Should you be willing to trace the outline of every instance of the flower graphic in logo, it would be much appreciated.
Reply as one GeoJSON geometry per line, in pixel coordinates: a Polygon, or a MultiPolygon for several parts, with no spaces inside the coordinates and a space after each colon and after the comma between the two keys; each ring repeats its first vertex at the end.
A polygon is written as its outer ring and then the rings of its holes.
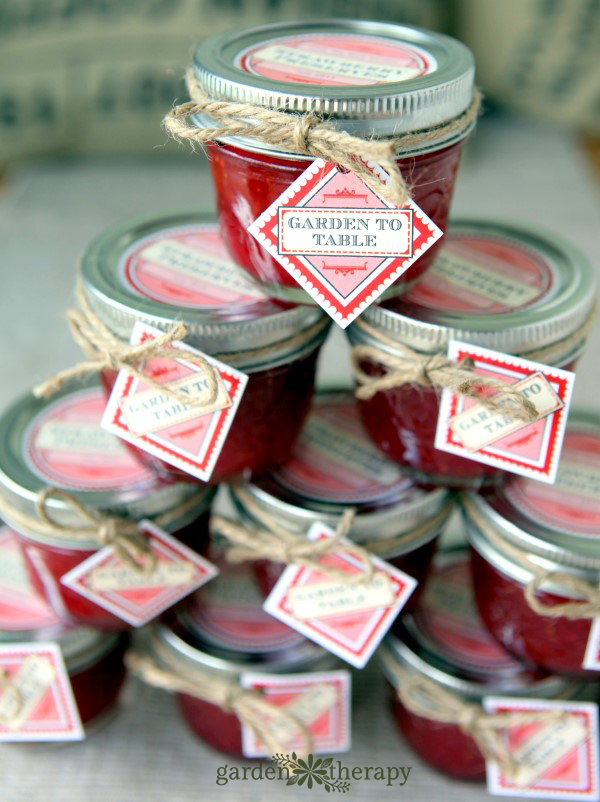
{"type": "Polygon", "coordinates": [[[291,755],[276,754],[273,758],[274,762],[287,768],[291,775],[287,780],[286,785],[296,785],[301,786],[305,784],[311,790],[313,786],[313,782],[323,787],[328,793],[332,790],[344,793],[349,789],[350,783],[339,778],[333,779],[327,771],[333,762],[333,758],[318,759],[314,760],[313,755],[309,754],[306,761],[301,758],[299,759],[294,751],[291,755]]]}

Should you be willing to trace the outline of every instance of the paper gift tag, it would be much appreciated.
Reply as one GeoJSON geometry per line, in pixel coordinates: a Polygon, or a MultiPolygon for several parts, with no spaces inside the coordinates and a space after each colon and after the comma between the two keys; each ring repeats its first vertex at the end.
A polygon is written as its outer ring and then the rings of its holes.
{"type": "Polygon", "coordinates": [[[445,389],[442,394],[435,441],[435,448],[466,458],[548,483],[555,482],[575,377],[572,372],[547,366],[528,360],[457,341],[449,343],[448,356],[453,360],[472,359],[476,374],[492,377],[516,386],[536,407],[540,415],[536,421],[528,424],[511,416],[492,412],[476,401],[445,389]]]}
{"type": "Polygon", "coordinates": [[[593,620],[584,657],[583,667],[590,670],[600,671],[600,618],[593,620]]]}
{"type": "Polygon", "coordinates": [[[65,741],[82,740],[85,736],[60,648],[56,643],[38,643],[0,644],[0,669],[8,685],[0,688],[0,741],[65,741]]]}
{"type": "MultiPolygon", "coordinates": [[[[338,671],[307,673],[292,675],[281,675],[250,673],[242,675],[241,682],[243,688],[260,691],[266,701],[289,712],[309,729],[313,739],[312,754],[328,754],[349,751],[351,743],[351,678],[348,671],[338,671]]],[[[270,722],[271,730],[286,754],[303,747],[303,739],[291,725],[277,719],[270,722]]],[[[246,757],[271,757],[250,727],[242,724],[242,750],[246,757]]]]}
{"type": "Polygon", "coordinates": [[[146,573],[137,570],[120,559],[110,545],[103,548],[85,560],[61,578],[61,583],[117,616],[133,626],[142,626],[217,575],[218,569],[211,563],[150,522],[146,520],[139,523],[140,530],[147,535],[149,545],[157,561],[154,571],[146,573]]]}
{"type": "Polygon", "coordinates": [[[530,699],[507,699],[491,697],[484,700],[484,708],[488,713],[558,710],[569,713],[564,720],[545,722],[510,728],[506,733],[507,745],[519,766],[514,778],[508,780],[495,762],[487,761],[487,775],[488,791],[494,795],[570,800],[600,800],[600,786],[598,774],[598,709],[596,704],[563,701],[530,699]]]}
{"type": "MultiPolygon", "coordinates": [[[[302,174],[248,229],[257,240],[343,329],[348,325],[442,236],[442,232],[412,200],[400,209],[385,200],[353,173],[341,171],[331,163],[318,158],[302,174]]],[[[386,176],[379,166],[369,162],[368,167],[381,176],[386,176]]]]}
{"type": "MultiPolygon", "coordinates": [[[[219,391],[215,402],[209,407],[183,404],[171,395],[159,391],[136,378],[125,370],[119,372],[100,425],[116,435],[168,463],[204,481],[209,479],[224,444],[247,382],[246,375],[206,355],[200,354],[216,369],[219,391]]],[[[207,393],[208,383],[201,367],[186,360],[186,352],[196,354],[200,352],[181,342],[173,342],[173,346],[182,352],[182,359],[151,358],[145,364],[144,373],[158,382],[177,389],[192,399],[200,399],[207,393]]],[[[162,334],[158,329],[138,321],[134,326],[129,344],[138,345],[162,334]]]]}
{"type": "MultiPolygon", "coordinates": [[[[369,582],[342,582],[334,576],[301,565],[289,565],[284,571],[264,604],[264,610],[297,631],[358,668],[364,667],[383,637],[417,585],[415,580],[377,557],[371,556],[376,571],[369,582]]],[[[320,558],[320,562],[351,575],[362,573],[362,561],[352,553],[350,542],[342,540],[342,544],[350,548],[320,558]]],[[[314,540],[332,536],[333,529],[316,522],[309,531],[308,538],[314,540]]]]}

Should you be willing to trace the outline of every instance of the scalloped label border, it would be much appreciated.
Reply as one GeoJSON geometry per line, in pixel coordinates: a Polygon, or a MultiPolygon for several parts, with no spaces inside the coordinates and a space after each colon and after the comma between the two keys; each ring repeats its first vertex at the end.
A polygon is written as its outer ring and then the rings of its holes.
{"type": "Polygon", "coordinates": [[[468,450],[455,435],[450,425],[451,419],[476,402],[446,389],[442,392],[434,447],[440,450],[513,473],[551,484],[555,483],[575,379],[574,373],[503,353],[454,340],[449,343],[448,357],[453,360],[472,359],[476,373],[500,379],[508,384],[520,381],[540,372],[562,403],[560,409],[476,451],[468,450]]]}
{"type": "MultiPolygon", "coordinates": [[[[401,208],[394,206],[361,181],[366,194],[356,193],[356,202],[346,196],[341,210],[346,217],[348,210],[354,209],[372,212],[377,211],[387,217],[394,216],[403,219],[407,235],[399,239],[400,247],[398,254],[372,257],[367,253],[366,258],[376,261],[380,257],[379,264],[373,265],[366,278],[345,296],[338,292],[308,259],[306,249],[303,254],[283,253],[279,230],[282,209],[291,208],[303,209],[335,178],[343,173],[332,163],[317,159],[248,227],[248,231],[295,280],[333,319],[341,328],[345,328],[373,302],[444,234],[414,202],[410,201],[401,208]],[[377,207],[368,207],[366,199],[370,195],[376,199],[377,207]],[[401,243],[408,235],[408,243],[401,243]]],[[[343,255],[350,258],[365,258],[367,245],[351,245],[344,248],[343,255]]],[[[333,192],[330,206],[310,206],[311,211],[329,214],[336,210],[336,202],[340,196],[333,192]]],[[[369,169],[385,180],[388,176],[376,163],[368,162],[369,169]]],[[[334,258],[342,255],[342,250],[328,252],[334,258]]],[[[322,250],[315,249],[315,254],[323,254],[322,250]]]]}

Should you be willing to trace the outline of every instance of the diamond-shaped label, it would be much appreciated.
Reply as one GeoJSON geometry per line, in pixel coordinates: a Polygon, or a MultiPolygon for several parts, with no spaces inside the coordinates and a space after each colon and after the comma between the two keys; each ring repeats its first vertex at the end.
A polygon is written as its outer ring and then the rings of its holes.
{"type": "MultiPolygon", "coordinates": [[[[264,609],[287,625],[358,668],[364,667],[398,614],[417,585],[417,581],[372,554],[370,558],[375,570],[370,580],[348,582],[314,568],[292,564],[286,568],[265,602],[264,609]]],[[[359,575],[364,569],[361,559],[354,553],[350,542],[342,540],[340,550],[319,558],[319,563],[338,570],[350,577],[359,575]]],[[[316,522],[309,531],[308,538],[314,540],[333,536],[333,529],[316,522]]]]}
{"type": "Polygon", "coordinates": [[[540,711],[563,713],[563,717],[507,728],[504,733],[505,744],[516,768],[509,778],[495,761],[487,760],[487,772],[488,792],[494,795],[515,797],[570,800],[600,800],[600,789],[598,769],[598,706],[591,703],[558,701],[554,700],[493,698],[484,698],[484,708],[489,714],[508,713],[536,713],[540,711]]]}
{"type": "MultiPolygon", "coordinates": [[[[353,173],[340,171],[334,164],[318,159],[247,229],[258,241],[323,308],[344,329],[442,236],[442,232],[413,201],[400,208],[393,206],[353,173]]],[[[368,164],[374,172],[386,178],[379,166],[368,164]]]]}
{"type": "MultiPolygon", "coordinates": [[[[259,692],[268,703],[287,712],[308,729],[312,737],[312,753],[317,754],[346,752],[350,749],[351,738],[350,695],[351,677],[348,671],[335,671],[283,675],[248,673],[241,676],[242,687],[259,692]]],[[[273,720],[265,722],[286,753],[302,749],[304,743],[302,737],[292,725],[284,720],[273,720]]],[[[243,754],[247,757],[266,757],[270,756],[250,726],[242,725],[243,754]]]]}
{"type": "Polygon", "coordinates": [[[147,536],[149,546],[156,560],[153,570],[146,572],[140,571],[122,560],[111,546],[104,547],[62,577],[61,583],[136,627],[143,625],[217,575],[219,569],[149,521],[142,521],[139,525],[140,531],[147,536]]]}
{"type": "MultiPolygon", "coordinates": [[[[218,385],[218,395],[210,406],[184,403],[137,378],[125,370],[119,371],[100,426],[139,448],[180,469],[204,481],[209,481],[237,410],[248,379],[246,375],[207,355],[201,354],[214,369],[218,385]]],[[[181,342],[173,342],[173,346],[181,351],[181,359],[151,358],[144,364],[144,373],[160,384],[168,384],[171,389],[176,389],[193,400],[201,399],[208,389],[203,367],[186,360],[186,353],[199,354],[200,352],[181,342]]],[[[139,345],[160,335],[159,330],[139,321],[135,324],[129,344],[139,345]]]]}
{"type": "Polygon", "coordinates": [[[66,741],[81,740],[85,737],[82,724],[60,648],[56,643],[37,643],[0,644],[0,671],[3,681],[0,691],[0,741],[66,741]]]}

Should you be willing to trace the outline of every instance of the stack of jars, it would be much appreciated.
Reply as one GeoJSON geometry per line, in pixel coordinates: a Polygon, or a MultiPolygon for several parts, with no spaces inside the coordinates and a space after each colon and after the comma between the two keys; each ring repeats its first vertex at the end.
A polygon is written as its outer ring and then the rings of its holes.
{"type": "MultiPolygon", "coordinates": [[[[600,565],[593,539],[600,514],[600,423],[591,415],[573,415],[556,486],[546,486],[434,448],[440,392],[428,383],[398,382],[357,400],[350,388],[313,393],[317,360],[329,329],[330,319],[246,230],[308,166],[309,125],[295,152],[248,136],[213,137],[207,150],[217,196],[218,220],[195,212],[171,212],[114,226],[91,243],[81,262],[78,288],[84,303],[111,338],[125,345],[138,321],[164,331],[183,321],[188,345],[245,373],[249,380],[208,482],[202,482],[155,454],[114,438],[100,427],[106,397],[116,383],[116,366],[104,367],[99,378],[67,383],[50,398],[22,397],[0,417],[0,490],[12,552],[17,541],[38,599],[35,620],[0,623],[3,640],[45,638],[49,624],[56,624],[84,721],[114,701],[123,675],[122,658],[128,623],[61,582],[65,575],[104,545],[100,537],[69,537],[78,515],[72,497],[101,517],[155,521],[187,546],[219,563],[221,574],[149,627],[147,647],[162,668],[191,682],[209,673],[237,684],[246,669],[289,674],[339,666],[334,656],[263,612],[262,604],[285,566],[264,558],[236,566],[227,561],[222,541],[209,534],[209,512],[217,486],[225,484],[232,514],[250,532],[267,518],[300,540],[315,521],[335,527],[347,509],[355,511],[348,538],[417,579],[418,585],[382,647],[385,672],[394,687],[400,673],[421,674],[462,699],[478,703],[488,694],[549,698],[593,697],[595,671],[584,668],[591,619],[557,615],[555,606],[581,598],[565,576],[598,584],[600,565]],[[465,549],[434,551],[458,499],[464,513],[474,572],[465,549]],[[69,639],[85,625],[85,650],[71,658],[69,639]],[[40,513],[40,495],[48,487],[69,493],[49,493],[39,526],[23,525],[40,513]],[[93,686],[76,682],[80,672],[97,671],[93,686]]],[[[418,205],[444,233],[462,146],[472,130],[473,66],[470,51],[449,37],[396,25],[331,21],[322,23],[276,25],[211,37],[197,51],[193,70],[196,84],[213,100],[284,111],[312,122],[311,111],[359,138],[397,136],[397,163],[418,205]]],[[[453,339],[525,357],[544,352],[553,366],[572,368],[585,346],[594,299],[593,271],[576,249],[553,234],[519,223],[479,219],[458,221],[347,329],[350,349],[367,344],[393,357],[407,347],[426,358],[444,354],[453,339]]],[[[484,757],[457,721],[441,723],[416,714],[393,697],[400,728],[414,749],[438,768],[463,777],[483,777],[484,757]]],[[[241,727],[232,709],[182,691],[178,694],[186,720],[198,735],[218,749],[242,754],[241,727]]],[[[356,365],[361,376],[384,377],[390,368],[373,358],[360,358],[356,365]]],[[[193,106],[196,131],[214,131],[209,114],[193,106]]]]}

